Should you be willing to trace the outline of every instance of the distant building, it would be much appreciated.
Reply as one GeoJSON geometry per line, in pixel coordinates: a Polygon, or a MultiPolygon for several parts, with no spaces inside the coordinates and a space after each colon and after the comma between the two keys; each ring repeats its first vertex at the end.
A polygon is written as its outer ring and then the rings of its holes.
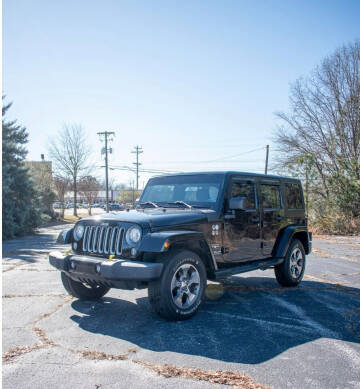
{"type": "Polygon", "coordinates": [[[52,177],[52,161],[47,161],[44,160],[40,161],[24,161],[25,165],[29,170],[29,172],[36,184],[39,184],[45,181],[46,183],[46,181],[51,183],[52,177]]]}
{"type": "Polygon", "coordinates": [[[52,203],[53,199],[49,196],[53,193],[52,187],[53,187],[52,161],[45,161],[43,154],[41,161],[24,161],[24,164],[28,171],[35,185],[35,189],[43,194],[50,195],[48,196],[43,197],[43,202],[42,204],[44,211],[50,214],[52,213],[52,203]]]}
{"type": "MultiPolygon", "coordinates": [[[[94,203],[101,202],[105,202],[106,200],[106,191],[102,190],[98,191],[94,191],[94,193],[97,193],[95,198],[94,203]]],[[[109,188],[109,201],[111,202],[115,201],[118,197],[120,192],[120,190],[110,190],[109,188]]],[[[65,202],[73,202],[74,195],[73,191],[67,191],[65,195],[65,202]]],[[[84,202],[88,201],[87,200],[85,196],[79,192],[77,194],[77,201],[84,202]]]]}

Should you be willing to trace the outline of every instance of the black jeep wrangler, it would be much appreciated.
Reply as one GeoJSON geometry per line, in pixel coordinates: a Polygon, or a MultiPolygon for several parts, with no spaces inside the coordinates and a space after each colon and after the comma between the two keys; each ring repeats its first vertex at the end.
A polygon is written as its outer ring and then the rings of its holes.
{"type": "Polygon", "coordinates": [[[299,180],[283,177],[236,172],[206,172],[163,176],[150,179],[144,190],[135,210],[126,210],[83,219],[77,222],[74,228],[61,232],[58,243],[70,243],[72,250],[65,253],[53,252],[49,255],[50,264],[60,270],[63,284],[68,293],[79,299],[99,299],[112,288],[124,289],[147,288],[150,303],[158,314],[169,320],[179,320],[191,317],[200,306],[208,280],[218,281],[230,275],[261,269],[274,268],[277,281],[284,286],[296,286],[303,278],[305,267],[305,256],[311,252],[312,237],[307,228],[302,188],[299,180]]]}

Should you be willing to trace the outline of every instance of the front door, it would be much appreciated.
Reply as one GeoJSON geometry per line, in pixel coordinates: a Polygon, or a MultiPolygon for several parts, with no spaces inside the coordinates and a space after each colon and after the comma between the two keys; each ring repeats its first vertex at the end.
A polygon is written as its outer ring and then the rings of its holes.
{"type": "MultiPolygon", "coordinates": [[[[257,200],[255,182],[251,180],[239,178],[234,178],[230,180],[229,195],[229,199],[239,197],[246,197],[246,210],[236,210],[232,211],[227,209],[227,214],[229,217],[225,219],[223,234],[223,242],[224,260],[227,262],[241,262],[258,259],[262,257],[261,248],[261,239],[260,214],[257,200]]],[[[226,206],[228,207],[229,201],[226,206]]]]}
{"type": "Polygon", "coordinates": [[[263,245],[262,252],[264,256],[271,256],[273,248],[284,218],[284,211],[281,197],[280,182],[276,181],[272,181],[262,181],[260,184],[260,200],[262,212],[262,239],[263,245]]]}

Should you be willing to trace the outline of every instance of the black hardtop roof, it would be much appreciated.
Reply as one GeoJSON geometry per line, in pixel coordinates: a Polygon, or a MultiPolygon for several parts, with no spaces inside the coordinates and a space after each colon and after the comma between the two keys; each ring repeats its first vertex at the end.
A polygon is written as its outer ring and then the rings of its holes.
{"type": "Polygon", "coordinates": [[[300,179],[286,176],[281,176],[265,174],[253,173],[249,172],[235,171],[203,171],[201,172],[183,172],[179,173],[169,174],[158,176],[152,177],[154,178],[173,177],[179,176],[194,175],[215,175],[213,174],[220,175],[228,176],[233,175],[238,175],[268,179],[278,179],[285,180],[300,181],[300,179]]]}

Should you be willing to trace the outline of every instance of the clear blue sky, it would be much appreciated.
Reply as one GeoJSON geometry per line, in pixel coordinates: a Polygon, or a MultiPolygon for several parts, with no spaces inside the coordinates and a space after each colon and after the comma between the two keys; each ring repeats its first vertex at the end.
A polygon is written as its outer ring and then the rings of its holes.
{"type": "MultiPolygon", "coordinates": [[[[215,170],[232,169],[248,171],[262,171],[264,164],[265,149],[224,161],[204,162],[262,147],[270,143],[276,123],[274,112],[288,109],[289,84],[301,76],[306,76],[323,58],[339,46],[360,37],[360,1],[181,1],[117,1],[65,0],[61,1],[35,0],[3,0],[3,91],[14,104],[8,118],[17,118],[30,132],[29,159],[39,159],[41,153],[47,154],[47,144],[61,128],[62,123],[81,123],[85,128],[100,166],[100,143],[95,132],[107,129],[115,130],[113,165],[131,165],[135,156],[129,152],[137,143],[145,149],[140,158],[144,168],[175,170],[215,170]]],[[[122,172],[112,172],[118,182],[127,182],[135,175],[122,172]]],[[[150,176],[142,173],[140,184],[150,176]]]]}

